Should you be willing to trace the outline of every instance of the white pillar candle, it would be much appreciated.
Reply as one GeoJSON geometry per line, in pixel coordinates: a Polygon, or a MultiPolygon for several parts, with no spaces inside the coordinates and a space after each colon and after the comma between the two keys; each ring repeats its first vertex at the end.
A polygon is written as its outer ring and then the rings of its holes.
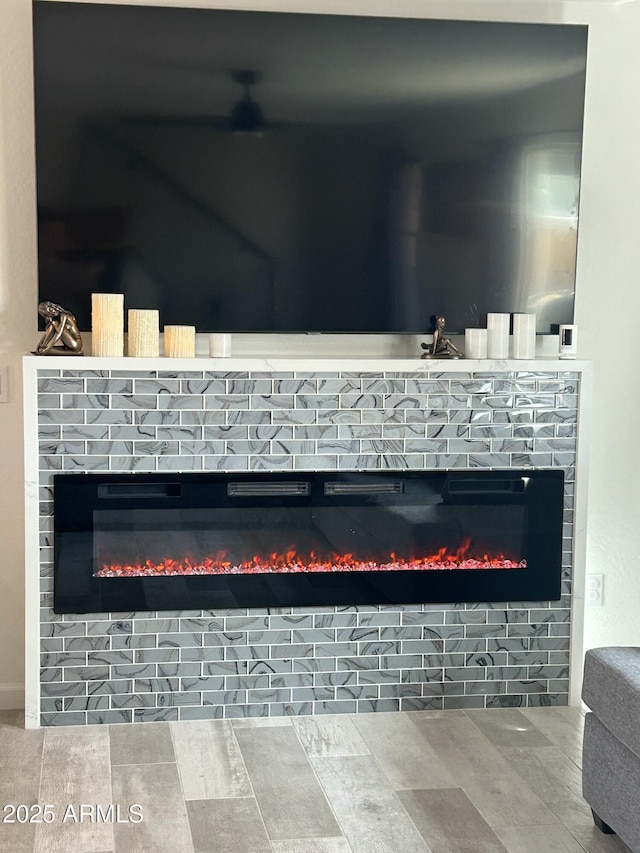
{"type": "Polygon", "coordinates": [[[128,309],[128,355],[134,357],[159,357],[159,310],[153,309],[148,310],[136,309],[128,309]]]}
{"type": "Polygon", "coordinates": [[[517,313],[513,315],[513,357],[516,359],[531,359],[535,358],[536,344],[536,318],[535,314],[521,314],[517,313]]]}
{"type": "Polygon", "coordinates": [[[165,357],[181,358],[191,358],[195,357],[195,338],[196,330],[195,326],[168,325],[164,327],[164,353],[165,357]]]}
{"type": "Polygon", "coordinates": [[[487,359],[487,329],[467,328],[465,331],[465,358],[483,359],[487,359]]]}
{"type": "Polygon", "coordinates": [[[91,322],[92,340],[92,352],[93,356],[112,357],[122,357],[124,353],[124,294],[110,293],[92,293],[92,318],[91,322]]]}
{"type": "Polygon", "coordinates": [[[487,316],[487,355],[489,359],[504,359],[508,358],[509,352],[509,329],[510,315],[506,313],[489,313],[487,316]]]}
{"type": "Polygon", "coordinates": [[[227,333],[214,333],[209,335],[209,351],[210,357],[215,358],[221,357],[224,358],[231,356],[231,334],[227,333]]]}

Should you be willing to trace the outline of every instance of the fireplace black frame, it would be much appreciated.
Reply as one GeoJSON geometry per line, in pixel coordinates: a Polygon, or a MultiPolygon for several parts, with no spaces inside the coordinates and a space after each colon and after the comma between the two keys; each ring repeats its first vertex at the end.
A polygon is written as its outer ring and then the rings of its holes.
{"type": "MultiPolygon", "coordinates": [[[[308,472],[215,472],[207,473],[63,474],[54,476],[54,613],[202,610],[255,607],[382,605],[425,603],[509,601],[555,601],[561,594],[563,473],[560,469],[491,471],[474,469],[469,471],[308,472]],[[184,575],[165,577],[104,578],[94,576],[92,539],[94,511],[101,506],[137,509],[161,507],[181,499],[187,509],[202,506],[203,485],[215,494],[216,506],[236,507],[260,500],[259,496],[229,498],[229,485],[258,483],[258,475],[275,485],[309,483],[315,501],[350,501],[349,484],[359,490],[363,484],[384,488],[400,479],[437,478],[438,487],[455,495],[454,500],[500,504],[519,500],[526,505],[528,524],[525,549],[526,569],[455,569],[435,571],[308,572],[293,574],[184,575]],[[347,485],[346,494],[327,498],[326,483],[347,485]]],[[[295,506],[311,497],[286,494],[274,497],[280,507],[295,506]]]]}

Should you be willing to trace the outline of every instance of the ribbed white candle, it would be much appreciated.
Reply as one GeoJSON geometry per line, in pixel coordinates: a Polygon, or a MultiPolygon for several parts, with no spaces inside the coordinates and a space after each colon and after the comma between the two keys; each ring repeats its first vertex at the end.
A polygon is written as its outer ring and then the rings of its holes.
{"type": "Polygon", "coordinates": [[[128,309],[128,355],[134,357],[159,357],[159,310],[153,309],[128,309]]]}
{"type": "Polygon", "coordinates": [[[169,325],[164,327],[164,354],[166,357],[183,358],[191,358],[195,357],[195,340],[196,328],[193,326],[169,325]]]}
{"type": "Polygon", "coordinates": [[[91,323],[92,339],[92,352],[93,356],[112,357],[122,357],[124,353],[124,294],[110,293],[93,293],[92,298],[92,319],[91,323]]]}

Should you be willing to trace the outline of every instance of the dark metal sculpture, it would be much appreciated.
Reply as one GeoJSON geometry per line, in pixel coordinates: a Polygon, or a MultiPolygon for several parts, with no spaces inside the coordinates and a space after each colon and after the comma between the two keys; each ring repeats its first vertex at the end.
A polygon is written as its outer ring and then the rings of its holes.
{"type": "Polygon", "coordinates": [[[421,343],[421,347],[426,351],[422,354],[422,358],[460,358],[463,354],[453,343],[449,338],[445,337],[444,332],[446,318],[441,315],[436,315],[432,343],[421,343]]]}
{"type": "Polygon", "coordinates": [[[74,315],[67,311],[59,305],[50,301],[46,301],[38,304],[38,313],[45,319],[45,331],[36,349],[36,355],[82,355],[82,338],[74,315]]]}

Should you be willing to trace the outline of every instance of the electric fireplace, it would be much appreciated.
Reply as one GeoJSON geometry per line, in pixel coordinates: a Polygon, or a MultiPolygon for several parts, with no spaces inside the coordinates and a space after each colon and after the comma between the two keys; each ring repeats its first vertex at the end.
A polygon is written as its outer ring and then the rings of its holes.
{"type": "Polygon", "coordinates": [[[559,470],[469,471],[421,471],[289,473],[75,474],[54,476],[54,609],[56,613],[181,610],[189,609],[509,600],[557,600],[560,596],[563,472],[559,470]]]}

